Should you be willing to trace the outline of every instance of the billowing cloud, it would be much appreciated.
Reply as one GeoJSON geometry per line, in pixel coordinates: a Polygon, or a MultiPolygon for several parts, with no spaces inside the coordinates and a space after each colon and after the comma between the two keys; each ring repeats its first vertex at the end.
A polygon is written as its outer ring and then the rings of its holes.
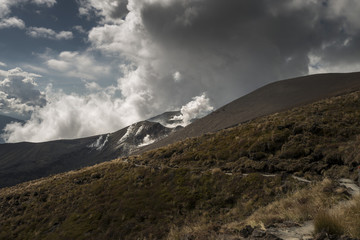
{"type": "MultiPolygon", "coordinates": [[[[196,1],[178,0],[147,0],[143,1],[129,0],[127,6],[129,12],[123,21],[104,24],[94,28],[89,32],[89,40],[94,48],[111,55],[115,54],[128,59],[135,65],[147,71],[146,77],[142,81],[158,99],[161,103],[180,95],[185,99],[205,91],[214,98],[214,105],[218,107],[243,94],[272,81],[308,74],[310,66],[310,55],[318,57],[323,65],[331,66],[340,65],[353,66],[352,70],[356,70],[357,64],[350,64],[360,60],[360,42],[358,14],[360,2],[353,0],[302,1],[298,0],[269,2],[265,0],[253,1],[244,1],[230,0],[225,3],[217,0],[200,0],[196,1]],[[181,73],[183,88],[187,91],[179,91],[173,80],[179,79],[176,72],[181,73]],[[171,92],[168,96],[163,92],[171,92]],[[159,98],[163,95],[164,99],[159,98]]],[[[109,8],[87,1],[94,7],[100,9],[98,13],[110,18],[109,8]]]]}
{"type": "MultiPolygon", "coordinates": [[[[47,95],[48,104],[34,111],[31,121],[22,127],[11,125],[7,130],[9,141],[31,140],[35,141],[77,137],[100,133],[116,129],[157,114],[183,106],[182,117],[186,123],[199,109],[210,110],[211,106],[218,107],[269,82],[310,73],[337,71],[359,71],[360,55],[360,24],[359,16],[360,2],[356,0],[281,0],[277,1],[259,0],[229,0],[225,2],[217,0],[107,0],[103,1],[87,0],[78,0],[80,15],[98,20],[98,25],[89,31],[88,38],[91,47],[84,52],[64,52],[45,60],[46,66],[50,69],[65,75],[83,79],[84,85],[92,93],[86,96],[53,92],[47,95]],[[116,76],[117,82],[102,89],[102,73],[108,71],[122,72],[116,76]],[[118,67],[116,70],[107,68],[98,61],[99,54],[103,58],[112,58],[118,67]],[[187,106],[187,101],[195,96],[193,104],[187,106]],[[107,117],[119,125],[108,122],[107,117]],[[211,105],[206,101],[211,97],[211,105]]],[[[45,33],[53,37],[59,33],[45,33]]]]}
{"type": "Polygon", "coordinates": [[[192,120],[203,117],[211,112],[214,108],[211,106],[210,102],[211,101],[207,98],[205,93],[202,94],[202,95],[194,97],[192,101],[181,107],[181,115],[177,116],[176,116],[171,120],[181,120],[182,122],[181,126],[186,126],[191,123],[192,120]]]}
{"type": "Polygon", "coordinates": [[[15,142],[24,141],[39,142],[49,140],[75,138],[94,135],[114,131],[138,121],[140,117],[132,105],[119,98],[115,99],[105,92],[90,94],[86,97],[73,94],[69,95],[61,92],[54,92],[49,88],[46,94],[48,103],[44,107],[35,109],[30,119],[23,125],[14,123],[6,126],[4,138],[8,142],[15,142]]]}
{"type": "Polygon", "coordinates": [[[0,29],[7,28],[18,28],[22,29],[25,28],[25,23],[20,19],[16,17],[9,17],[11,18],[0,19],[0,29]]]}
{"type": "Polygon", "coordinates": [[[44,93],[40,92],[37,88],[37,83],[36,85],[35,79],[42,76],[35,74],[26,72],[19,68],[15,68],[7,71],[0,70],[0,111],[4,113],[8,113],[15,112],[21,114],[28,114],[32,112],[35,108],[43,106],[46,104],[44,93]]]}
{"type": "Polygon", "coordinates": [[[0,63],[0,67],[6,67],[7,65],[5,63],[1,62],[0,63]]]}
{"type": "Polygon", "coordinates": [[[64,31],[58,32],[58,33],[51,29],[40,27],[29,27],[26,32],[30,37],[35,38],[44,38],[56,40],[68,40],[73,38],[73,33],[70,31],[64,31]]]}

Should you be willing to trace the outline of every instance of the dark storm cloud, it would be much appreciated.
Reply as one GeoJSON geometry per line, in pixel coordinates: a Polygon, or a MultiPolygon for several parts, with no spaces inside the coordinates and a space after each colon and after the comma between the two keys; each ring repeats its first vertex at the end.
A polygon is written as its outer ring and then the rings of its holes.
{"type": "MultiPolygon", "coordinates": [[[[99,55],[112,61],[114,68],[109,71],[117,82],[107,87],[101,87],[102,77],[95,77],[85,84],[92,92],[89,96],[59,93],[59,97],[38,110],[29,123],[23,127],[15,126],[8,130],[10,141],[30,140],[53,139],[87,136],[89,134],[114,131],[134,122],[170,110],[178,109],[182,106],[183,120],[202,109],[210,109],[219,107],[269,82],[310,73],[355,71],[360,69],[360,13],[360,1],[355,0],[188,0],[75,0],[79,5],[79,14],[90,21],[96,21],[97,26],[88,31],[88,43],[92,45],[83,53],[77,53],[78,58],[67,59],[75,53],[68,51],[53,59],[46,59],[46,63],[51,69],[80,76],[72,66],[83,62],[85,69],[96,69],[99,55]],[[60,121],[74,118],[78,130],[75,132],[73,125],[60,121]],[[102,116],[97,123],[90,126],[89,121],[95,116],[102,116]],[[55,126],[64,126],[54,131],[47,131],[55,126]],[[58,119],[59,114],[68,117],[58,119]],[[62,133],[72,134],[65,137],[62,133]]],[[[101,71],[95,71],[103,76],[101,71]]]]}
{"type": "Polygon", "coordinates": [[[225,1],[211,0],[201,1],[171,1],[165,4],[164,1],[151,1],[142,5],[141,14],[143,23],[153,40],[161,45],[166,51],[173,52],[176,48],[189,53],[188,61],[194,59],[188,66],[207,64],[213,75],[239,90],[244,87],[247,91],[270,81],[307,74],[309,67],[309,54],[313,52],[324,58],[323,60],[331,64],[338,64],[340,55],[345,61],[358,61],[360,53],[358,31],[349,31],[352,23],[340,13],[334,13],[336,2],[332,1],[284,1],[269,1],[265,0],[253,1],[247,1],[229,0],[225,1]],[[211,64],[211,58],[217,59],[213,62],[223,61],[221,65],[211,64]],[[345,40],[350,39],[348,45],[344,45],[345,40]],[[327,44],[327,52],[322,51],[327,44]],[[204,60],[199,63],[199,58],[204,60]]]}

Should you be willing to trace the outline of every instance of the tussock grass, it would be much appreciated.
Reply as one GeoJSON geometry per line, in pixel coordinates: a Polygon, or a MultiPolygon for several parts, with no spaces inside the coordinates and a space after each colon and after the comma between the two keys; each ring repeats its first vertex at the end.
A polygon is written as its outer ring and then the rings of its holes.
{"type": "Polygon", "coordinates": [[[314,219],[318,214],[320,212],[346,198],[345,194],[338,193],[334,190],[339,186],[336,183],[328,179],[326,179],[321,182],[317,183],[288,195],[288,196],[272,203],[265,207],[259,209],[246,220],[247,224],[255,226],[264,226],[278,222],[291,221],[298,223],[301,223],[305,221],[314,219]]]}
{"type": "Polygon", "coordinates": [[[320,213],[315,219],[315,228],[318,232],[324,230],[331,234],[335,234],[340,235],[344,233],[354,238],[360,238],[360,196],[356,196],[350,201],[345,204],[340,204],[332,208],[327,209],[320,213]]]}
{"type": "Polygon", "coordinates": [[[183,167],[204,170],[211,168],[219,168],[224,171],[248,173],[253,172],[286,172],[319,180],[318,175],[337,178],[346,177],[356,178],[353,169],[360,162],[360,155],[357,147],[360,143],[360,92],[354,92],[346,95],[331,98],[283,112],[259,118],[232,128],[209,134],[205,134],[201,137],[188,139],[165,147],[147,152],[140,156],[129,157],[129,162],[146,162],[152,165],[162,165],[176,167],[183,167]]]}
{"type": "Polygon", "coordinates": [[[316,216],[314,220],[314,223],[315,233],[325,232],[331,235],[335,235],[340,236],[345,232],[343,223],[340,220],[339,216],[334,215],[329,213],[325,211],[320,211],[316,216]]]}

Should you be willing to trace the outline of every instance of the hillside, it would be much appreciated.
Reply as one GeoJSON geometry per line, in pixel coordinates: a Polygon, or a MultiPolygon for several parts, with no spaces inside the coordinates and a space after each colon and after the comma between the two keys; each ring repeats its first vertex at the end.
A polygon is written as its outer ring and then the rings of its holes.
{"type": "Polygon", "coordinates": [[[113,133],[73,140],[62,140],[40,143],[28,143],[0,144],[0,188],[43,177],[58,173],[69,171],[111,160],[121,156],[126,156],[139,147],[153,142],[171,133],[174,129],[167,128],[158,123],[154,122],[142,121],[132,125],[113,133]]]}
{"type": "MultiPolygon", "coordinates": [[[[348,191],[337,182],[339,178],[357,179],[357,167],[360,163],[359,139],[360,129],[360,91],[334,97],[279,113],[257,118],[246,123],[214,133],[208,133],[196,138],[192,138],[136,156],[127,157],[80,170],[62,174],[18,185],[14,187],[0,189],[0,239],[238,239],[248,235],[253,228],[245,225],[258,226],[267,229],[280,224],[296,226],[314,218],[326,225],[322,229],[318,223],[315,231],[328,230],[326,221],[319,217],[333,205],[350,198],[348,191]],[[292,214],[286,214],[285,209],[292,214]]],[[[360,234],[355,230],[360,228],[355,217],[348,215],[346,227],[335,221],[341,231],[330,233],[343,234],[359,238],[360,234]]],[[[259,239],[278,239],[257,227],[255,231],[259,239]]],[[[352,208],[344,204],[340,206],[352,208]]]]}
{"type": "Polygon", "coordinates": [[[228,104],[205,117],[196,121],[184,128],[168,128],[176,126],[179,122],[171,119],[175,116],[180,115],[180,111],[167,112],[141,122],[132,125],[113,133],[81,139],[56,141],[41,143],[21,143],[0,145],[0,187],[11,186],[26,181],[59,173],[77,169],[131,154],[137,154],[191,137],[200,136],[205,133],[218,131],[268,114],[285,110],[321,99],[360,89],[360,73],[350,73],[348,74],[323,74],[308,76],[276,82],[265,86],[228,104]],[[126,141],[123,140],[126,135],[126,141]]]}
{"type": "Polygon", "coordinates": [[[342,94],[360,89],[360,72],[354,73],[343,73],[317,74],[280,81],[269,84],[250,93],[218,109],[207,116],[196,121],[192,124],[162,140],[155,143],[144,148],[141,152],[160,147],[182,140],[189,137],[195,137],[205,133],[218,131],[253,119],[262,116],[286,110],[322,99],[342,94]]]}

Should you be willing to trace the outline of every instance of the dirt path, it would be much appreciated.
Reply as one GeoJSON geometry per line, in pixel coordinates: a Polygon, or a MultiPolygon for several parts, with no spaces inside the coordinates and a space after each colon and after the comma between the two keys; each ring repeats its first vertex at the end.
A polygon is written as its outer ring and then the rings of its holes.
{"type": "Polygon", "coordinates": [[[341,178],[343,179],[339,179],[339,181],[340,185],[341,185],[347,188],[348,190],[349,188],[349,192],[352,196],[359,195],[360,193],[360,188],[355,182],[350,179],[349,179],[341,178]]]}
{"type": "Polygon", "coordinates": [[[281,227],[281,226],[274,228],[269,228],[267,231],[272,234],[281,239],[292,240],[298,240],[296,239],[302,240],[306,240],[313,239],[314,226],[312,221],[308,221],[306,222],[300,226],[295,226],[281,227]]]}

